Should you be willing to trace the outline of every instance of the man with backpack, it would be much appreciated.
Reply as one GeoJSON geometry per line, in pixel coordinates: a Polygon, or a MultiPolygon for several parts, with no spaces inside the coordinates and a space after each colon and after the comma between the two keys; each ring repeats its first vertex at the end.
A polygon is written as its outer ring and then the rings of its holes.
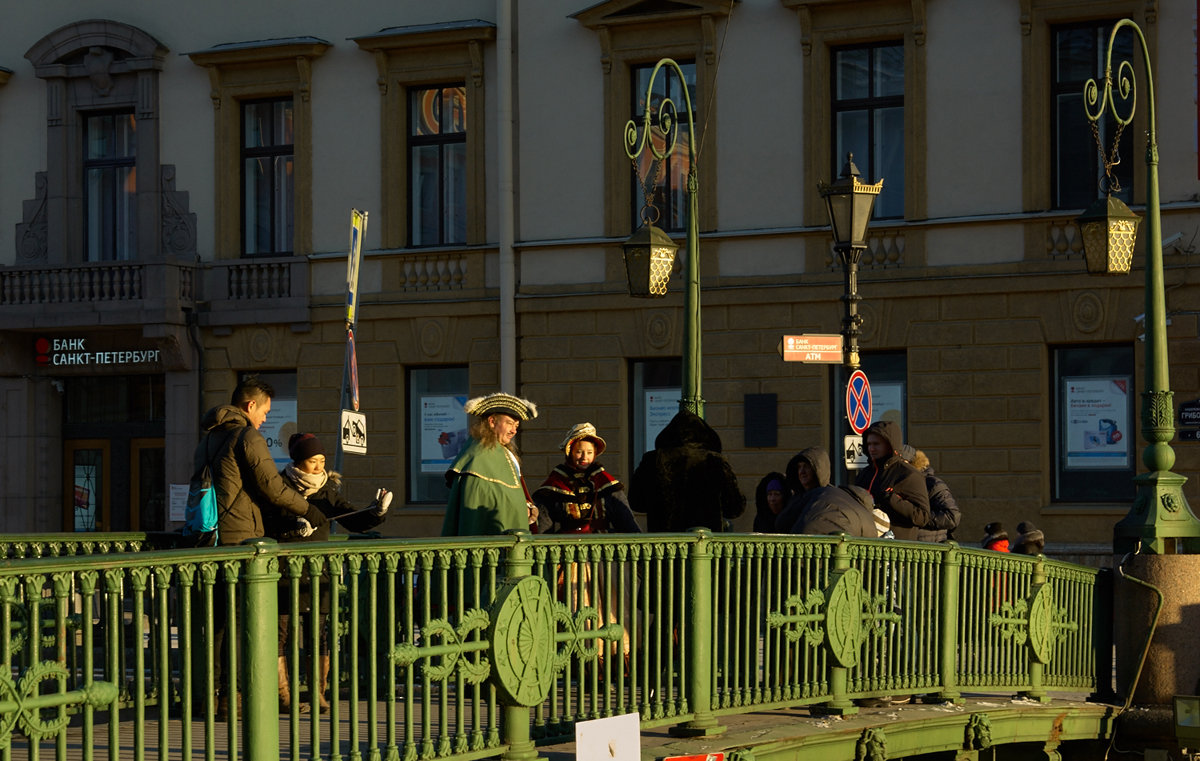
{"type": "MultiPolygon", "coordinates": [[[[195,451],[193,481],[206,470],[216,505],[216,532],[209,530],[210,522],[200,526],[196,515],[189,513],[189,523],[184,529],[185,536],[200,545],[236,545],[246,540],[265,536],[263,513],[273,518],[283,514],[305,519],[315,528],[327,523],[324,514],[284,481],[272,458],[266,441],[258,431],[269,413],[275,390],[253,374],[243,379],[234,390],[230,404],[217,406],[206,413],[200,423],[204,434],[195,451]]],[[[226,640],[226,585],[218,582],[214,589],[213,653],[220,654],[216,666],[216,682],[207,686],[218,693],[216,715],[220,721],[229,716],[229,695],[236,692],[227,681],[229,652],[226,640]]]]}
{"type": "Polygon", "coordinates": [[[274,389],[256,376],[248,376],[234,389],[230,404],[217,406],[207,412],[200,423],[204,434],[195,451],[194,470],[198,473],[208,464],[216,499],[217,521],[216,545],[236,545],[247,539],[265,536],[263,514],[273,517],[286,514],[307,520],[315,530],[326,522],[324,514],[284,481],[276,467],[265,440],[258,431],[269,413],[274,389]]]}

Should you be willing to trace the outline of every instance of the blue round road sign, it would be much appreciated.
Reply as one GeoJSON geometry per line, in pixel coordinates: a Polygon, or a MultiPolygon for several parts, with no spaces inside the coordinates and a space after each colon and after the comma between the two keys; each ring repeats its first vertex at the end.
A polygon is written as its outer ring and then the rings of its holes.
{"type": "Polygon", "coordinates": [[[863,370],[855,370],[848,381],[846,395],[846,412],[848,421],[851,428],[856,434],[862,435],[870,425],[872,416],[872,399],[869,381],[863,370]]]}

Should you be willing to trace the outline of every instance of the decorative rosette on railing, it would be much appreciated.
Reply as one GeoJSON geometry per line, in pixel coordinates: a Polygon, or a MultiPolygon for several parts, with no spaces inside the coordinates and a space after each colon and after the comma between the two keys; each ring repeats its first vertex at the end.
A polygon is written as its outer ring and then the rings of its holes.
{"type": "Polygon", "coordinates": [[[550,691],[557,674],[573,656],[582,661],[595,658],[599,651],[595,640],[618,641],[624,629],[619,623],[592,629],[599,620],[599,614],[592,608],[583,608],[572,617],[568,607],[553,601],[545,580],[536,575],[507,580],[497,588],[494,600],[488,610],[472,609],[463,613],[457,628],[444,619],[433,620],[422,628],[423,645],[400,643],[388,655],[393,662],[406,667],[420,661],[426,675],[435,680],[445,680],[457,671],[466,682],[477,684],[490,677],[502,700],[506,705],[531,706],[540,703],[550,691]],[[489,652],[491,657],[466,658],[467,654],[489,652]]]}
{"type": "Polygon", "coordinates": [[[1039,663],[1046,664],[1050,662],[1054,646],[1068,637],[1068,632],[1078,632],[1079,626],[1078,622],[1068,621],[1066,608],[1054,608],[1052,588],[1049,584],[1039,584],[1027,598],[1019,600],[1014,603],[1006,602],[1000,606],[1000,611],[989,616],[989,623],[999,628],[1002,638],[1014,641],[1019,647],[1028,641],[1031,651],[1039,663]]]}
{"type": "Polygon", "coordinates": [[[869,596],[864,591],[861,571],[851,568],[837,574],[825,591],[810,589],[806,598],[796,595],[786,599],[784,612],[773,612],[767,615],[768,626],[785,629],[785,635],[789,641],[795,642],[803,638],[814,647],[824,642],[838,665],[849,668],[857,664],[861,647],[869,635],[880,636],[885,632],[885,624],[901,621],[900,614],[884,611],[887,605],[886,595],[869,596]]]}
{"type": "Polygon", "coordinates": [[[94,682],[81,689],[65,692],[39,694],[41,684],[46,681],[63,682],[70,675],[66,668],[52,661],[45,661],[28,668],[17,683],[0,671],[0,746],[8,747],[14,727],[19,726],[22,732],[36,743],[65,729],[71,718],[70,713],[55,711],[52,719],[42,719],[41,710],[84,704],[94,708],[111,704],[118,696],[117,686],[109,682],[94,682]]]}

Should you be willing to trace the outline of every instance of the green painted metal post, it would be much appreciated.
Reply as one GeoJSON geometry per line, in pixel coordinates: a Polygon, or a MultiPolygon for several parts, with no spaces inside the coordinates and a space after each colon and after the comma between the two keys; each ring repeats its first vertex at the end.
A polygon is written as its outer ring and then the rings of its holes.
{"type": "Polygon", "coordinates": [[[688,562],[689,585],[683,620],[687,627],[686,633],[689,658],[679,666],[690,671],[687,681],[687,698],[693,712],[693,720],[672,728],[671,734],[677,736],[709,736],[719,734],[726,730],[712,713],[712,690],[715,674],[713,639],[714,634],[712,554],[710,548],[713,533],[708,529],[696,529],[697,542],[691,547],[688,562]]]}
{"type": "MultiPolygon", "coordinates": [[[[829,665],[829,683],[832,700],[821,706],[813,708],[815,712],[831,715],[852,715],[858,713],[858,708],[848,696],[848,667],[839,664],[837,657],[830,657],[827,661],[829,665]]],[[[834,548],[833,557],[833,568],[830,575],[830,581],[828,589],[832,589],[839,577],[851,568],[848,544],[844,537],[834,548]]],[[[826,643],[828,648],[829,642],[827,638],[826,643]]]]}
{"type": "Polygon", "coordinates": [[[942,689],[938,697],[943,701],[964,702],[957,684],[957,655],[959,612],[959,590],[962,568],[962,558],[957,544],[950,543],[949,548],[942,556],[941,579],[941,603],[939,661],[942,689]]]}
{"type": "Polygon", "coordinates": [[[280,758],[277,665],[278,583],[281,576],[278,570],[278,546],[274,540],[261,538],[246,542],[256,548],[256,553],[247,563],[241,577],[242,604],[240,621],[244,659],[244,692],[243,751],[246,761],[276,761],[280,758]]]}
{"type": "MultiPolygon", "coordinates": [[[[1045,665],[1035,652],[1032,644],[1029,648],[1030,658],[1030,678],[1031,688],[1026,694],[1028,698],[1048,703],[1050,699],[1044,688],[1044,679],[1045,665]]],[[[1030,587],[1030,600],[1041,586],[1047,583],[1047,578],[1045,572],[1044,557],[1039,556],[1033,570],[1030,587]]],[[[1033,630],[1038,624],[1033,621],[1033,617],[1031,614],[1029,625],[1029,639],[1031,643],[1035,634],[1033,630]]],[[[1047,626],[1049,622],[1044,622],[1047,626]]]]}
{"type": "MultiPolygon", "coordinates": [[[[502,708],[501,740],[509,747],[501,757],[502,761],[532,761],[538,758],[535,744],[531,736],[531,707],[504,704],[502,708]]],[[[503,563],[504,580],[522,578],[530,575],[533,566],[531,535],[526,531],[507,531],[516,538],[516,542],[509,551],[503,563]]]]}
{"type": "Polygon", "coordinates": [[[1133,20],[1125,18],[1113,25],[1105,55],[1105,71],[1102,83],[1090,78],[1084,88],[1085,116],[1095,124],[1107,111],[1122,127],[1132,124],[1136,103],[1134,73],[1131,61],[1120,61],[1114,76],[1112,62],[1116,37],[1123,28],[1134,34],[1140,44],[1147,84],[1145,101],[1148,107],[1146,154],[1145,277],[1145,378],[1141,409],[1141,431],[1147,445],[1141,457],[1148,471],[1134,477],[1137,493],[1129,513],[1114,527],[1114,550],[1118,555],[1132,551],[1139,541],[1146,552],[1157,554],[1200,552],[1200,520],[1192,511],[1182,490],[1187,477],[1171,472],[1176,456],[1169,443],[1175,436],[1173,398],[1169,382],[1168,341],[1166,326],[1166,305],[1161,228],[1154,81],[1150,52],[1143,31],[1133,20]],[[1122,115],[1113,93],[1114,81],[1130,111],[1122,115]]]}

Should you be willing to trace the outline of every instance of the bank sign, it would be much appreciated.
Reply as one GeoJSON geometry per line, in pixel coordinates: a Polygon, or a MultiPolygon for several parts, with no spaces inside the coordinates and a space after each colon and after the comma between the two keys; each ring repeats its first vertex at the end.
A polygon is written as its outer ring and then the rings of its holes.
{"type": "Polygon", "coordinates": [[[35,340],[35,361],[39,366],[58,367],[85,367],[141,365],[158,363],[161,359],[159,350],[102,345],[99,339],[82,337],[72,337],[56,338],[40,337],[35,340]]]}

